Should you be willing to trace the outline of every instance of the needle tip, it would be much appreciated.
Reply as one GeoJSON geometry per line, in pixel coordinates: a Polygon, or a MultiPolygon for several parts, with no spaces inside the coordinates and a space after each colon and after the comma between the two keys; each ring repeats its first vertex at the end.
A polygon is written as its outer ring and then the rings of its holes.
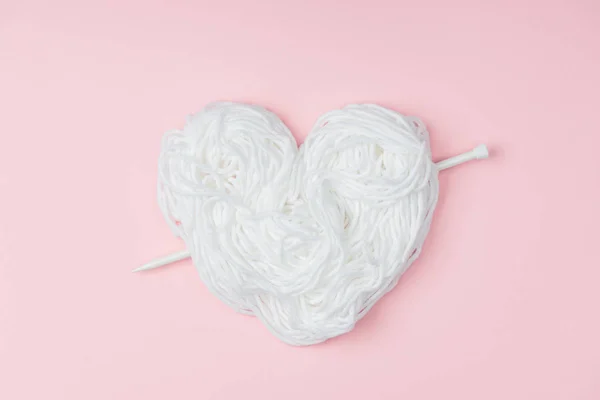
{"type": "Polygon", "coordinates": [[[190,253],[186,249],[178,252],[170,254],[166,256],[155,259],[133,270],[132,269],[132,273],[144,271],[156,268],[190,257],[190,253]]]}

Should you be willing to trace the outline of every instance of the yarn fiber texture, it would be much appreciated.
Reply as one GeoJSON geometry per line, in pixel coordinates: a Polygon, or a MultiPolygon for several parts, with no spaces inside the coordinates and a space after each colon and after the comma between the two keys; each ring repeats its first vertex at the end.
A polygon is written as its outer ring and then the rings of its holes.
{"type": "Polygon", "coordinates": [[[300,148],[288,128],[274,113],[255,105],[220,102],[211,104],[188,119],[183,129],[167,132],[163,138],[159,162],[158,197],[161,210],[174,234],[182,238],[205,285],[224,302],[239,312],[257,316],[280,340],[293,345],[311,345],[350,331],[381,297],[396,285],[400,277],[420,254],[438,198],[438,169],[432,161],[428,134],[422,121],[373,104],[359,104],[328,112],[319,118],[300,148]]]}

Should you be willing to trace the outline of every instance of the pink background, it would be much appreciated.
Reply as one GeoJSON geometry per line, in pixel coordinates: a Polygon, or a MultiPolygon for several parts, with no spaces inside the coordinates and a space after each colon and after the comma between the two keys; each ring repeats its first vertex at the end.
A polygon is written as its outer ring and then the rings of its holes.
{"type": "Polygon", "coordinates": [[[600,212],[600,118],[600,5],[594,0],[534,1],[299,1],[293,2],[195,1],[112,1],[0,1],[0,399],[103,399],[517,399],[600,399],[600,260],[597,241],[600,212]],[[434,154],[437,160],[486,142],[495,152],[489,161],[468,164],[441,174],[441,199],[423,255],[390,294],[349,334],[314,347],[296,348],[279,343],[256,319],[235,314],[207,291],[189,261],[147,274],[131,274],[129,270],[148,259],[181,248],[162,219],[155,200],[157,157],[163,131],[182,126],[185,116],[213,100],[253,101],[275,110],[301,140],[321,113],[351,102],[375,102],[422,117],[430,129],[434,154]]]}

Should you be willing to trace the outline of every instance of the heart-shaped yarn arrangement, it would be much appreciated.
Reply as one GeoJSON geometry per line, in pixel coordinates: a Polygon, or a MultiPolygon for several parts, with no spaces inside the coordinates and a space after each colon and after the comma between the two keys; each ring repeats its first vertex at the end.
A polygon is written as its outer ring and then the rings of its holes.
{"type": "Polygon", "coordinates": [[[169,131],[163,139],[159,165],[158,195],[160,207],[173,232],[184,240],[202,280],[215,295],[239,312],[255,315],[281,340],[292,345],[311,345],[350,331],[378,300],[396,285],[400,277],[419,255],[428,231],[438,197],[438,167],[432,162],[427,131],[421,120],[372,104],[353,105],[323,114],[299,149],[289,130],[275,114],[259,106],[224,102],[214,103],[189,118],[183,130],[169,131]]]}

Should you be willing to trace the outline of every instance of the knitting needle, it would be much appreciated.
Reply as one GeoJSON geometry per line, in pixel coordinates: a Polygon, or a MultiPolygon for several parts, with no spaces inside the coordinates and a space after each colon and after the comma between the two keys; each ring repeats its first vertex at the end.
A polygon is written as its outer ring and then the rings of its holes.
{"type": "Polygon", "coordinates": [[[483,159],[488,158],[489,153],[487,147],[483,144],[476,147],[470,151],[449,158],[436,163],[439,171],[456,166],[465,162],[477,159],[483,159]]]}
{"type": "Polygon", "coordinates": [[[134,272],[138,272],[152,269],[156,268],[172,263],[185,259],[190,257],[190,254],[188,250],[183,250],[167,255],[163,257],[157,258],[131,271],[134,272]]]}
{"type": "MultiPolygon", "coordinates": [[[[468,161],[487,158],[489,154],[486,146],[482,144],[469,151],[435,163],[439,171],[459,165],[468,161]]],[[[182,250],[153,260],[133,270],[132,272],[138,272],[156,268],[185,259],[190,257],[190,253],[186,250],[182,250]]]]}

